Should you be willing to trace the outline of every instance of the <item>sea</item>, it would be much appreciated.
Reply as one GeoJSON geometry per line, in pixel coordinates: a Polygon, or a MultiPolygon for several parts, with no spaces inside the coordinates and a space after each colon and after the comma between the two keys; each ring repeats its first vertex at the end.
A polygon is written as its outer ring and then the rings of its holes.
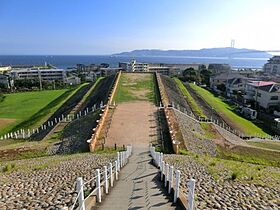
{"type": "Polygon", "coordinates": [[[95,64],[106,63],[110,64],[110,67],[118,67],[118,62],[128,62],[132,59],[136,59],[138,62],[157,63],[179,64],[202,63],[217,63],[230,64],[233,69],[247,68],[258,69],[262,68],[265,63],[267,62],[268,58],[245,58],[209,57],[196,57],[170,56],[161,57],[163,56],[155,57],[157,56],[150,57],[146,56],[140,57],[134,57],[102,55],[45,55],[0,55],[0,65],[43,65],[46,63],[52,64],[52,65],[63,69],[72,68],[76,66],[76,64],[95,64]]]}

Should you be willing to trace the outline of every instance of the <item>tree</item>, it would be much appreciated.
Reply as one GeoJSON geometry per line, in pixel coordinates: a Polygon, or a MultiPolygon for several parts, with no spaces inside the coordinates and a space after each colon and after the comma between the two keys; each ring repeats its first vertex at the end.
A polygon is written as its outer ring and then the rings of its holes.
{"type": "Polygon", "coordinates": [[[219,84],[218,86],[217,84],[217,89],[223,92],[227,91],[226,90],[226,88],[225,84],[219,84]]]}
{"type": "Polygon", "coordinates": [[[204,69],[200,71],[201,82],[204,84],[207,84],[205,85],[210,86],[210,77],[212,74],[212,72],[206,69],[204,69]]]}
{"type": "Polygon", "coordinates": [[[192,81],[200,82],[201,80],[200,76],[198,70],[197,72],[194,68],[190,67],[192,68],[187,68],[187,69],[183,71],[183,79],[189,81],[194,82],[192,81]]]}

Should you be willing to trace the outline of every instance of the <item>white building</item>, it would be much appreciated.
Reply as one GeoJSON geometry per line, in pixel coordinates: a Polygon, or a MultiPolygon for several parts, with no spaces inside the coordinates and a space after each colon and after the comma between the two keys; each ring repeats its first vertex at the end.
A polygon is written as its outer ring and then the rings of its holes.
{"type": "Polygon", "coordinates": [[[149,67],[149,64],[147,63],[140,63],[135,61],[137,60],[133,60],[130,62],[125,62],[119,63],[119,67],[125,70],[126,71],[130,71],[134,72],[136,71],[147,72],[149,67]]]}
{"type": "Polygon", "coordinates": [[[277,107],[278,108],[280,104],[280,87],[277,83],[269,81],[253,81],[246,84],[244,99],[248,102],[248,101],[252,101],[257,103],[260,107],[266,110],[268,110],[273,109],[277,107]]]}
{"type": "Polygon", "coordinates": [[[40,79],[43,81],[59,81],[66,82],[66,71],[63,69],[22,69],[18,70],[12,70],[11,73],[11,77],[16,80],[33,79],[40,79]]]}
{"type": "Polygon", "coordinates": [[[65,83],[72,85],[77,85],[81,83],[81,79],[79,77],[75,76],[69,76],[71,77],[67,77],[65,83]]]}
{"type": "Polygon", "coordinates": [[[280,56],[273,56],[273,57],[269,59],[267,63],[265,64],[263,68],[264,72],[272,74],[280,74],[280,56]]]}

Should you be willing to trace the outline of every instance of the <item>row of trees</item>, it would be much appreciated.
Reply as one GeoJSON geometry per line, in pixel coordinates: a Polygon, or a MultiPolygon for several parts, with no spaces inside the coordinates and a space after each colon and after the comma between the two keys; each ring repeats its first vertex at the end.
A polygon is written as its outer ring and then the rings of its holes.
{"type": "Polygon", "coordinates": [[[7,86],[3,84],[1,85],[0,83],[0,92],[10,92],[16,90],[28,90],[51,89],[59,89],[64,87],[66,85],[61,81],[41,81],[41,84],[39,80],[40,79],[25,79],[23,80],[14,80],[10,81],[8,86],[7,86]]]}
{"type": "Polygon", "coordinates": [[[188,68],[184,71],[183,72],[181,79],[184,81],[192,82],[196,82],[200,84],[204,84],[208,86],[210,85],[210,77],[212,74],[212,73],[209,69],[208,71],[205,65],[202,65],[200,69],[198,70],[193,69],[195,68],[188,68]]]}

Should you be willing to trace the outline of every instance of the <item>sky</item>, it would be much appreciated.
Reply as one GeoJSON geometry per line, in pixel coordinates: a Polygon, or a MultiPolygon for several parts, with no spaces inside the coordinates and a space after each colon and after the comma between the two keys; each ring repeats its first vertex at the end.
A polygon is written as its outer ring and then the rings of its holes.
{"type": "Polygon", "coordinates": [[[138,49],[195,49],[221,47],[229,47],[231,39],[235,39],[235,48],[246,48],[264,50],[275,50],[280,49],[280,11],[280,0],[0,0],[0,55],[98,55],[109,54],[138,49]]]}

